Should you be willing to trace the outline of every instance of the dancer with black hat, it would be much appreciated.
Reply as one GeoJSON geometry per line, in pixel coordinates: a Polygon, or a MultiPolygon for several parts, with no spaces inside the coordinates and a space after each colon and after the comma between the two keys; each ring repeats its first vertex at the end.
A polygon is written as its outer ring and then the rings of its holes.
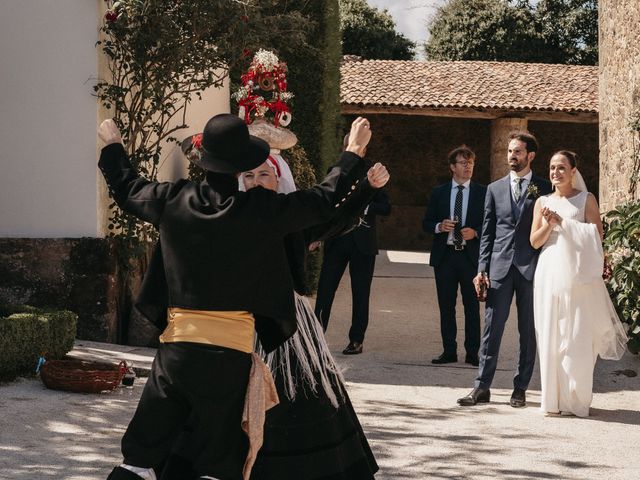
{"type": "MultiPolygon", "coordinates": [[[[123,438],[124,464],[111,472],[110,480],[155,478],[155,471],[166,457],[188,417],[198,419],[192,437],[195,469],[200,477],[234,480],[247,477],[249,444],[241,428],[241,421],[250,425],[264,418],[264,410],[277,401],[272,383],[258,381],[270,376],[263,363],[252,353],[254,328],[267,352],[273,350],[295,332],[295,312],[291,280],[281,243],[284,235],[329,220],[358,179],[364,175],[365,168],[360,156],[371,136],[367,119],[357,118],[352,125],[352,143],[320,185],[286,196],[260,188],[238,193],[236,173],[254,168],[264,162],[270,152],[267,143],[249,135],[246,124],[236,116],[225,114],[211,118],[203,131],[200,163],[207,171],[206,180],[198,184],[185,180],[174,183],[151,182],[138,176],[128,160],[115,123],[110,120],[103,122],[98,133],[105,144],[99,164],[116,203],[124,210],[159,227],[169,300],[167,315],[169,321],[137,410],[123,438]]],[[[386,181],[389,175],[383,167],[374,181],[386,181]]]]}

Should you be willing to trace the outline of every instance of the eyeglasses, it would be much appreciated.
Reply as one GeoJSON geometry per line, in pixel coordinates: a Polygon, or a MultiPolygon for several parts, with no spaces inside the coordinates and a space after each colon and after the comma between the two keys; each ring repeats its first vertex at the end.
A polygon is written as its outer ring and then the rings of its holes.
{"type": "Polygon", "coordinates": [[[457,164],[461,165],[465,167],[470,166],[472,167],[476,164],[473,162],[467,161],[464,161],[460,162],[454,162],[457,164]]]}

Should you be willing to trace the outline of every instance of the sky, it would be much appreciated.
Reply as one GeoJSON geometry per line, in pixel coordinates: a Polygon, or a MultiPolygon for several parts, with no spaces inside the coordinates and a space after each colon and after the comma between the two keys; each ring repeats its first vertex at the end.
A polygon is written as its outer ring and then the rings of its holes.
{"type": "Polygon", "coordinates": [[[396,29],[405,36],[418,44],[418,57],[422,58],[422,50],[420,45],[427,39],[427,22],[438,6],[444,4],[447,0],[367,0],[368,4],[382,10],[386,8],[393,18],[396,23],[396,29]]]}

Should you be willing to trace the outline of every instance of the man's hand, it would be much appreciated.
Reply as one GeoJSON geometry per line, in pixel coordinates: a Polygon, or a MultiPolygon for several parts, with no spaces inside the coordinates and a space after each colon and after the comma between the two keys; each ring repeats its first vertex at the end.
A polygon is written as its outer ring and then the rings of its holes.
{"type": "Polygon", "coordinates": [[[465,227],[460,230],[462,237],[465,241],[473,240],[476,236],[476,232],[473,228],[467,227],[465,227]]]}
{"type": "Polygon", "coordinates": [[[367,178],[369,182],[372,187],[378,189],[384,187],[390,179],[390,175],[384,165],[380,163],[377,163],[368,170],[367,174],[367,178]]]}
{"type": "Polygon", "coordinates": [[[369,121],[365,118],[359,116],[352,124],[350,133],[349,134],[349,141],[346,150],[347,151],[354,153],[362,157],[364,157],[367,146],[371,138],[371,133],[369,121]]]}
{"type": "Polygon", "coordinates": [[[105,148],[108,145],[116,143],[122,143],[122,140],[120,132],[114,121],[112,119],[108,119],[103,121],[100,125],[98,129],[98,135],[104,144],[105,148]]]}
{"type": "Polygon", "coordinates": [[[448,233],[453,231],[454,230],[457,223],[456,221],[447,218],[443,220],[440,224],[439,229],[440,232],[448,233]]]}
{"type": "Polygon", "coordinates": [[[311,243],[310,243],[308,247],[308,251],[311,252],[315,251],[317,249],[321,246],[322,242],[320,241],[315,241],[311,243]]]}
{"type": "Polygon", "coordinates": [[[476,291],[476,295],[480,296],[481,291],[480,286],[480,285],[484,283],[487,291],[490,287],[490,281],[489,276],[485,273],[478,273],[475,278],[474,276],[473,283],[476,291]]]}

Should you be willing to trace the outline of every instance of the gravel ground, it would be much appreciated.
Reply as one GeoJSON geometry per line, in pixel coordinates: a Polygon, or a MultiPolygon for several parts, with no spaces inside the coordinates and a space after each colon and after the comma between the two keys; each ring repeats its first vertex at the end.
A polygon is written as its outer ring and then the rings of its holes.
{"type": "MultiPolygon", "coordinates": [[[[629,480],[638,478],[640,467],[640,376],[640,357],[628,355],[619,362],[597,362],[594,395],[590,418],[546,417],[539,411],[539,378],[537,370],[528,393],[528,408],[514,409],[508,405],[517,347],[517,333],[513,318],[508,322],[490,404],[469,408],[458,407],[455,400],[470,390],[477,369],[461,363],[442,366],[431,365],[430,359],[441,352],[435,285],[424,255],[392,252],[379,255],[371,302],[371,319],[363,355],[346,357],[340,353],[346,344],[350,318],[350,292],[347,276],[338,292],[327,339],[348,381],[350,395],[381,468],[377,480],[474,479],[586,479],[629,480]]],[[[94,395],[49,391],[37,379],[23,379],[0,386],[0,479],[22,480],[33,479],[97,480],[106,478],[111,467],[120,461],[119,442],[122,434],[134,410],[145,380],[138,379],[133,388],[120,388],[114,392],[94,395]]],[[[75,354],[106,358],[131,358],[144,371],[154,351],[80,342],[75,354]]]]}

